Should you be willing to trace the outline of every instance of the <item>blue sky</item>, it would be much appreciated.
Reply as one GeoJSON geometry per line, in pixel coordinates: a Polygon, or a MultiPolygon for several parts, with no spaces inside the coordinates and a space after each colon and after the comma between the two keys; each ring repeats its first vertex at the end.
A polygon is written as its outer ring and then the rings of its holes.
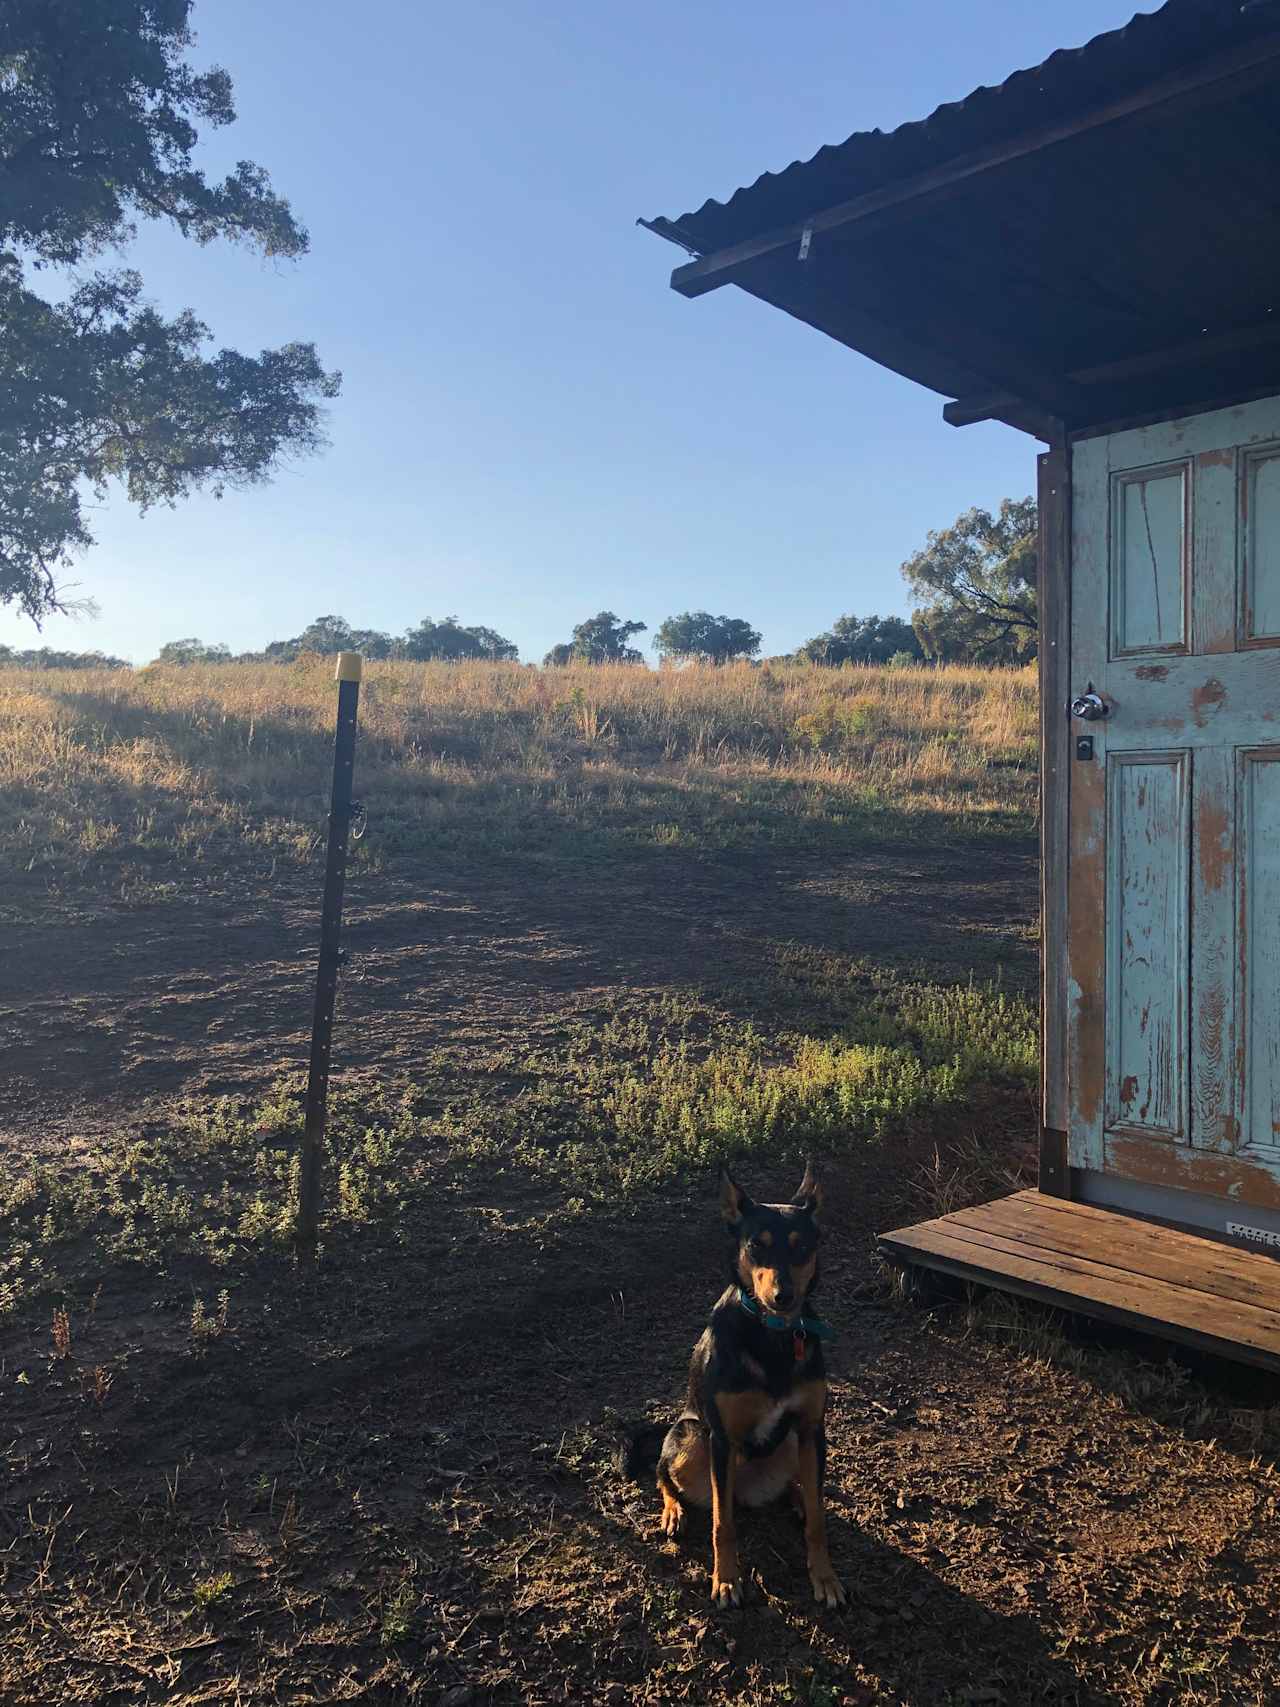
{"type": "MultiPolygon", "coordinates": [[[[204,151],[211,171],[244,156],[264,164],[312,232],[312,252],[297,264],[273,265],[230,246],[197,249],[160,230],[145,230],[127,254],[163,308],[194,307],[221,343],[249,350],[306,337],[346,376],[323,456],[286,467],[272,485],[139,516],[118,496],[90,517],[99,542],[71,575],[102,608],[98,621],[49,620],[43,644],[98,648],[144,662],[167,639],[190,635],[252,649],[333,611],[360,625],[399,631],[427,614],[496,626],[532,660],[602,606],[650,624],[689,607],[747,617],[763,632],[765,653],[789,650],[845,612],[906,612],[900,561],[967,506],[1033,491],[1035,442],[1001,426],[945,427],[939,398],[732,289],[687,302],[666,286],[680,252],[633,224],[637,215],[676,214],[865,127],[890,128],[1128,19],[1133,0],[796,0],[647,0],[473,1],[452,7],[399,0],[358,8],[328,0],[203,0],[195,9],[197,63],[223,63],[233,75],[240,119],[204,151]]],[[[29,623],[4,610],[0,641],[42,644],[29,623]]]]}

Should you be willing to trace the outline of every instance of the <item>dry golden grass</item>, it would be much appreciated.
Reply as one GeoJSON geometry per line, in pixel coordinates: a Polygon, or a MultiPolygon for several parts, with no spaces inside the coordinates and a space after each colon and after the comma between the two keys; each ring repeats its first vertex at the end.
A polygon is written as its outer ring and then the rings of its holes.
{"type": "MultiPolygon", "coordinates": [[[[799,845],[1026,830],[1035,810],[1035,681],[1031,671],[783,667],[694,668],[659,672],[624,666],[545,671],[520,665],[386,663],[369,666],[362,695],[357,784],[378,826],[361,856],[386,861],[430,851],[531,851],[575,842],[583,853],[605,853],[610,840],[714,848],[765,842],[799,845]]],[[[264,862],[302,862],[314,854],[323,827],[335,696],[331,661],[310,657],[290,666],[151,667],[135,672],[0,671],[0,850],[26,895],[63,895],[86,884],[116,900],[166,894],[233,837],[264,862]]]]}

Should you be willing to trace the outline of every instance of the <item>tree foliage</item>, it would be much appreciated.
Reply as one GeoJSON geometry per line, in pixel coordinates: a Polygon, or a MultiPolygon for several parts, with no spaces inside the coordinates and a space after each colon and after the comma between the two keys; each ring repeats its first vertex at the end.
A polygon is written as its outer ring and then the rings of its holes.
{"type": "Polygon", "coordinates": [[[332,655],[342,651],[360,651],[364,657],[376,660],[400,655],[397,650],[399,641],[380,631],[355,629],[340,615],[324,615],[316,618],[294,637],[269,643],[263,656],[269,661],[291,662],[304,652],[332,655]]]}
{"type": "Polygon", "coordinates": [[[902,573],[919,605],[912,622],[927,657],[991,663],[1020,664],[1035,658],[1037,639],[1037,510],[1034,498],[1003,500],[996,515],[980,507],[964,512],[950,528],[929,534],[927,546],[902,565],[902,573]]]}
{"type": "Polygon", "coordinates": [[[188,637],[167,643],[160,648],[155,663],[185,665],[229,662],[233,658],[230,649],[225,643],[207,644],[197,637],[188,637]]]}
{"type": "Polygon", "coordinates": [[[141,510],[206,487],[215,491],[265,480],[284,454],[314,451],[321,443],[321,403],[337,394],[340,376],[324,372],[312,344],[295,342],[251,357],[226,349],[207,356],[208,328],[188,310],[168,319],[144,301],[137,272],[100,271],[47,298],[32,289],[32,273],[76,266],[131,238],[139,218],[166,220],[198,244],[220,238],[245,243],[267,256],[289,258],[306,252],[308,237],[261,167],[244,160],[220,183],[211,183],[193,162],[201,127],[228,126],[235,118],[230,78],[220,67],[198,74],[188,65],[190,0],[6,0],[0,8],[0,471],[0,604],[17,601],[34,620],[65,607],[55,574],[93,540],[83,513],[82,487],[101,499],[115,480],[141,510]]]}
{"type": "Polygon", "coordinates": [[[796,657],[820,664],[869,663],[884,664],[904,653],[911,659],[921,659],[924,653],[912,623],[896,615],[883,618],[876,615],[861,618],[850,614],[839,617],[830,630],[807,641],[798,651],[796,657]]]}
{"type": "Polygon", "coordinates": [[[762,635],[743,619],[712,615],[702,610],[668,617],[655,634],[655,648],[665,660],[698,660],[719,665],[741,658],[748,658],[759,652],[762,635]]]}
{"type": "Polygon", "coordinates": [[[484,626],[461,626],[456,617],[451,616],[438,621],[425,617],[416,629],[409,630],[403,638],[399,655],[411,659],[421,659],[514,661],[519,657],[516,646],[492,629],[484,626]]]}
{"type": "Polygon", "coordinates": [[[646,631],[646,624],[639,621],[623,622],[613,611],[604,610],[575,626],[570,641],[553,647],[544,658],[544,665],[561,666],[574,662],[595,664],[612,662],[643,663],[643,653],[628,644],[632,635],[646,631]]]}

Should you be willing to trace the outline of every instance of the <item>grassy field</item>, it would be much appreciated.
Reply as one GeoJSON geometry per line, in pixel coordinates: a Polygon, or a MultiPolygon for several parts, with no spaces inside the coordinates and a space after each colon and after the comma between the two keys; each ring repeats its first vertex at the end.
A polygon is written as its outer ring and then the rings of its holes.
{"type": "Polygon", "coordinates": [[[321,1263],[300,1272],[289,1251],[335,689],[330,662],[0,677],[0,925],[0,1392],[10,1489],[0,1510],[0,1697],[7,1702],[267,1702],[886,1704],[1259,1702],[1275,1698],[1273,1397],[1074,1338],[1039,1317],[972,1302],[924,1315],[897,1301],[874,1257],[875,1231],[1027,1180],[1035,1133],[1035,687],[1030,674],[960,670],[535,670],[512,666],[374,665],[364,686],[356,779],[370,825],[351,862],[321,1263]],[[780,1514],[745,1531],[753,1603],[733,1620],[708,1615],[704,1535],[665,1544],[652,1491],[623,1484],[613,1464],[618,1419],[665,1415],[720,1277],[714,1167],[731,1156],[763,1196],[790,1191],[808,1151],[819,1154],[829,1199],[824,1305],[838,1330],[830,1488],[834,1553],[852,1594],[847,1613],[811,1611],[798,1537],[780,1514]]]}
{"type": "MultiPolygon", "coordinates": [[[[768,851],[839,851],[989,837],[1026,840],[1034,804],[1033,680],[1029,672],[794,668],[667,671],[382,664],[363,687],[358,776],[375,829],[353,849],[352,892],[463,862],[608,880],[637,859],[768,851]]],[[[342,1157],[330,1226],[367,1225],[425,1178],[440,1144],[479,1163],[520,1167],[555,1180],[580,1199],[626,1194],[760,1146],[875,1138],[894,1122],[965,1104],[978,1084],[1031,1082],[1036,1057],[1031,1011],[1019,987],[929,983],[924,969],[809,960],[801,1014],[785,956],[755,970],[771,990],[767,1026],[686,985],[655,998],[614,997],[603,1019],[566,1020],[548,1051],[506,1040],[486,1055],[484,1087],[443,1060],[354,1096],[355,1117],[334,1127],[342,1157]]],[[[10,922],[97,921],[259,889],[263,898],[318,877],[335,697],[331,662],[313,658],[291,667],[148,668],[139,672],[0,672],[1,845],[18,881],[6,889],[10,922]]],[[[251,1100],[235,1096],[179,1109],[158,1136],[104,1153],[90,1176],[40,1164],[9,1179],[0,1202],[17,1229],[0,1264],[0,1308],[36,1281],[56,1285],[55,1252],[79,1247],[86,1230],[112,1258],[200,1253],[226,1264],[235,1249],[287,1246],[301,1082],[295,1070],[251,1100]]]]}
{"type": "MultiPolygon", "coordinates": [[[[1031,672],[746,667],[653,672],[626,666],[544,672],[519,665],[372,665],[362,690],[359,777],[379,827],[359,856],[379,867],[453,852],[602,859],[619,845],[695,848],[850,846],[969,833],[1026,835],[1035,801],[1034,677],[1031,672]]],[[[317,850],[335,701],[331,662],[310,657],[293,666],[150,667],[138,672],[0,672],[0,852],[21,881],[4,906],[172,895],[199,873],[214,885],[252,857],[256,876],[312,861],[317,850]]]]}

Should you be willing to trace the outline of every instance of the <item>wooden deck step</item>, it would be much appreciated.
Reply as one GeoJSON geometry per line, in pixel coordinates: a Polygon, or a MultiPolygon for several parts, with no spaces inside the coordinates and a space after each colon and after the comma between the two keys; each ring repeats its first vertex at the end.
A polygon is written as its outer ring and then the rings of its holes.
{"type": "Polygon", "coordinates": [[[1147,1223],[1120,1212],[1046,1196],[1032,1190],[881,1235],[879,1245],[893,1260],[934,1270],[1185,1343],[1225,1357],[1280,1371],[1280,1260],[1254,1251],[1237,1250],[1193,1234],[1147,1223]]]}

